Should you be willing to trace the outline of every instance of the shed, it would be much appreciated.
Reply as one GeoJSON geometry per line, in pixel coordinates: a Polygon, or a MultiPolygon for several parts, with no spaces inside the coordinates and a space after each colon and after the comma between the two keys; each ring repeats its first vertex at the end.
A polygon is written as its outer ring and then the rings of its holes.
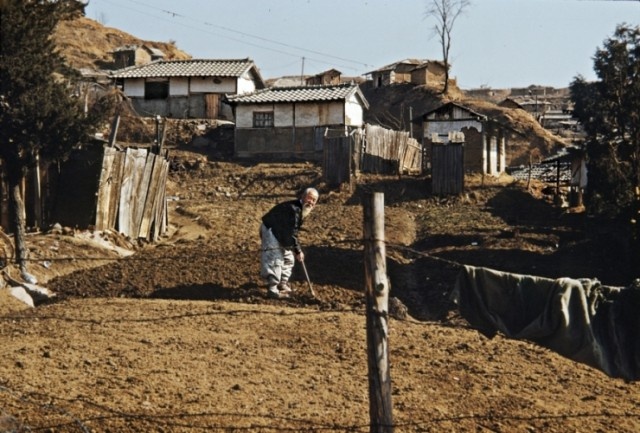
{"type": "Polygon", "coordinates": [[[368,72],[364,75],[370,75],[374,87],[379,87],[399,83],[410,83],[418,85],[423,85],[444,83],[445,67],[443,62],[423,59],[406,59],[387,65],[373,71],[368,72]]]}
{"type": "Polygon", "coordinates": [[[306,79],[306,85],[327,85],[340,84],[341,80],[341,72],[335,69],[331,69],[307,78],[306,79]]]}
{"type": "MultiPolygon", "coordinates": [[[[482,114],[478,113],[471,109],[453,102],[449,102],[437,108],[422,115],[424,144],[446,144],[454,141],[464,143],[464,159],[463,163],[465,172],[479,172],[484,174],[499,175],[505,171],[506,151],[506,135],[503,127],[497,122],[482,114]]],[[[429,158],[426,165],[430,164],[429,158]]]]}
{"type": "Polygon", "coordinates": [[[134,44],[132,45],[125,45],[117,48],[111,53],[113,57],[116,68],[120,69],[128,67],[143,65],[154,61],[163,60],[165,55],[161,50],[145,45],[138,45],[134,44]]]}
{"type": "Polygon", "coordinates": [[[227,95],[250,93],[266,87],[257,67],[250,58],[244,59],[202,59],[159,61],[140,66],[115,71],[112,76],[130,99],[135,110],[143,116],[159,116],[173,118],[204,118],[232,120],[232,112],[220,102],[227,95]]]}
{"type": "Polygon", "coordinates": [[[564,148],[560,150],[555,154],[544,159],[541,164],[545,165],[547,164],[554,165],[556,170],[555,178],[556,190],[556,196],[560,196],[560,188],[563,183],[568,184],[569,188],[569,204],[573,207],[582,205],[582,200],[583,194],[587,186],[587,178],[586,151],[583,147],[572,145],[564,148]]]}
{"type": "Polygon", "coordinates": [[[426,62],[428,60],[416,59],[407,59],[389,64],[375,70],[366,73],[365,75],[370,75],[373,82],[373,87],[379,87],[396,83],[407,83],[411,82],[411,74],[412,70],[426,62]]]}
{"type": "Polygon", "coordinates": [[[498,105],[498,106],[506,108],[516,109],[520,109],[525,110],[525,108],[518,102],[512,98],[504,98],[498,105]]]}
{"type": "Polygon", "coordinates": [[[429,60],[417,66],[411,70],[411,78],[410,80],[412,84],[421,85],[440,85],[444,84],[446,69],[443,61],[433,61],[429,60]]]}
{"type": "Polygon", "coordinates": [[[293,157],[311,160],[321,160],[323,148],[323,138],[326,128],[342,128],[348,130],[361,128],[364,124],[364,111],[370,106],[357,84],[353,83],[338,84],[340,85],[284,87],[274,87],[242,95],[227,95],[226,101],[233,109],[236,122],[234,154],[238,157],[270,157],[289,158],[293,157]]]}

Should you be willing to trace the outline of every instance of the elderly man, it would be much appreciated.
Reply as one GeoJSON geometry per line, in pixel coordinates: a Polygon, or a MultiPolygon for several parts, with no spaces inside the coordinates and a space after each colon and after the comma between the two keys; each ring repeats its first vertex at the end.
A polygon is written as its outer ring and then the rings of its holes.
{"type": "Polygon", "coordinates": [[[304,254],[301,249],[298,238],[298,233],[303,221],[315,207],[319,197],[318,191],[313,188],[306,188],[299,199],[283,202],[276,205],[262,217],[260,232],[262,246],[261,257],[261,277],[267,281],[267,296],[274,299],[288,298],[292,291],[288,282],[292,272],[295,260],[304,261],[304,254]]]}

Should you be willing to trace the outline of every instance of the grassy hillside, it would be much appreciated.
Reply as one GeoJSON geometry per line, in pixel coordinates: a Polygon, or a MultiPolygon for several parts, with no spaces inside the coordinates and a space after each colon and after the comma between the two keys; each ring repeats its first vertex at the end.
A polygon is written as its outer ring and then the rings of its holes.
{"type": "Polygon", "coordinates": [[[78,69],[86,68],[93,69],[114,69],[111,52],[120,46],[134,44],[140,45],[145,44],[151,47],[159,49],[166,54],[166,59],[190,59],[190,55],[176,47],[175,43],[169,42],[145,41],[118,29],[107,27],[89,18],[83,17],[72,21],[64,21],[59,24],[54,35],[54,39],[61,52],[71,66],[78,69]]]}

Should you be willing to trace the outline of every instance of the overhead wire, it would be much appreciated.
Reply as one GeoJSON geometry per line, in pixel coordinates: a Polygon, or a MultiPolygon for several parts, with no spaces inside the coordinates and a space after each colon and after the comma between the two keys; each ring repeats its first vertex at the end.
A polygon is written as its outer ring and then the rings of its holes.
{"type": "MultiPolygon", "coordinates": [[[[170,10],[166,9],[137,0],[131,0],[125,5],[109,0],[102,0],[102,1],[149,16],[149,12],[130,7],[129,4],[134,3],[147,8],[161,12],[166,15],[168,15],[173,19],[167,19],[163,17],[155,15],[150,15],[154,18],[177,25],[209,34],[261,49],[270,51],[285,55],[299,58],[301,54],[298,54],[236,38],[223,34],[185,24],[174,19],[180,18],[210,27],[237,34],[246,37],[256,39],[260,41],[299,51],[303,53],[309,53],[324,57],[329,59],[333,59],[367,68],[373,66],[362,61],[350,59],[278,41],[261,36],[234,29],[224,26],[195,18],[170,10]]],[[[305,60],[310,60],[327,65],[334,65],[337,63],[312,57],[305,56],[305,60]]],[[[354,67],[342,64],[338,66],[353,70],[358,70],[354,67]]]]}

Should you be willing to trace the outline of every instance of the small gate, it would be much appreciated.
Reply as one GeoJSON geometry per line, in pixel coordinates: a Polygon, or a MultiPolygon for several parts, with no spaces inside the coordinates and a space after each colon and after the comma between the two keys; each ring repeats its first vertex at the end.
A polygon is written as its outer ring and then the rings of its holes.
{"type": "Polygon", "coordinates": [[[433,144],[431,148],[432,172],[432,193],[437,195],[458,194],[462,193],[464,186],[464,143],[449,143],[447,144],[433,144]]]}
{"type": "Polygon", "coordinates": [[[355,134],[347,134],[345,130],[331,130],[327,128],[324,135],[323,152],[323,180],[328,186],[335,187],[348,182],[351,188],[352,159],[353,143],[355,134]]]}

